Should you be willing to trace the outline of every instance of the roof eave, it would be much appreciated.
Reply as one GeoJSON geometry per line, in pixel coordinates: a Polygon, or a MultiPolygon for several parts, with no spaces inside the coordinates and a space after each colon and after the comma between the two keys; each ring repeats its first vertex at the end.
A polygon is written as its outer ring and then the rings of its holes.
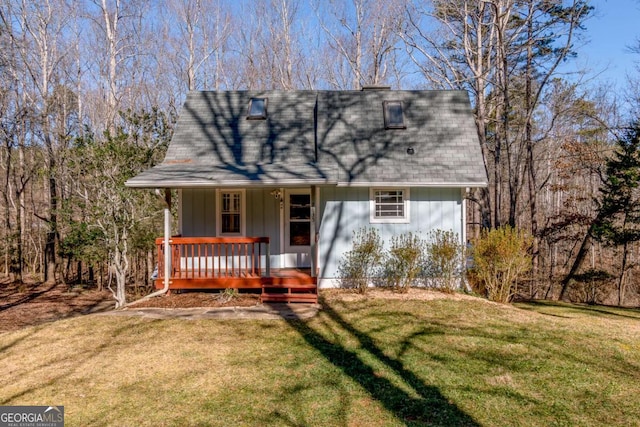
{"type": "Polygon", "coordinates": [[[246,187],[291,187],[305,185],[336,185],[336,182],[320,179],[312,180],[292,180],[260,181],[232,180],[221,182],[210,180],[130,180],[125,182],[125,186],[132,188],[201,188],[246,187]]]}
{"type": "Polygon", "coordinates": [[[361,181],[357,182],[343,182],[345,181],[335,184],[339,187],[417,187],[440,188],[484,188],[488,186],[488,182],[484,181],[444,182],[435,182],[421,181],[417,182],[401,181],[397,181],[365,182],[361,181]]]}
{"type": "Polygon", "coordinates": [[[437,182],[422,181],[418,182],[398,181],[365,182],[363,181],[355,182],[335,181],[324,179],[290,180],[258,181],[236,180],[231,180],[220,182],[209,180],[139,180],[133,179],[125,182],[125,186],[132,188],[199,188],[244,187],[290,187],[304,185],[334,185],[340,187],[413,187],[440,188],[486,188],[489,182],[483,181],[437,182]]]}

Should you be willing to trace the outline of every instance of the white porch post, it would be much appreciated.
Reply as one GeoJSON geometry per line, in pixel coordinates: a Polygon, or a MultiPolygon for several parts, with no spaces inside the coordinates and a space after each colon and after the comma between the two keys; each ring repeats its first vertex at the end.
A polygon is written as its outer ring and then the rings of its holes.
{"type": "Polygon", "coordinates": [[[316,186],[311,186],[310,193],[310,249],[311,263],[310,261],[311,269],[311,277],[316,277],[317,265],[317,246],[316,237],[317,233],[316,228],[317,203],[316,192],[316,186]]]}
{"type": "Polygon", "coordinates": [[[462,244],[466,246],[467,242],[467,219],[466,198],[470,191],[469,187],[462,190],[462,195],[461,218],[461,236],[462,244]]]}
{"type": "Polygon", "coordinates": [[[170,245],[171,231],[171,190],[165,187],[165,197],[164,220],[164,288],[169,290],[171,269],[171,249],[170,245]]]}
{"type": "Polygon", "coordinates": [[[280,187],[277,191],[278,191],[280,195],[278,200],[278,204],[279,234],[279,247],[278,264],[277,268],[283,268],[285,265],[285,212],[284,214],[285,197],[286,197],[284,188],[280,187]]]}

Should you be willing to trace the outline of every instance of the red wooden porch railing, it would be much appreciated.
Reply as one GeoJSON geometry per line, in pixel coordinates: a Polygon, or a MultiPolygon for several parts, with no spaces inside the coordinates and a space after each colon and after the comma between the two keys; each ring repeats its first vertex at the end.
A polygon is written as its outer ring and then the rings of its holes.
{"type": "MultiPolygon", "coordinates": [[[[186,283],[197,281],[220,279],[221,282],[232,283],[236,279],[242,280],[253,279],[258,279],[262,276],[270,276],[270,237],[172,237],[170,241],[171,259],[171,280],[186,283]]],[[[164,239],[159,237],[156,241],[158,252],[158,281],[164,280],[164,239]]]]}

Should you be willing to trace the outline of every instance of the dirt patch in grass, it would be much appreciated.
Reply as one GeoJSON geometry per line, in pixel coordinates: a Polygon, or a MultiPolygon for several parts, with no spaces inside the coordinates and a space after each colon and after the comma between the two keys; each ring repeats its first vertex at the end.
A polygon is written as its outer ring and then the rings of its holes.
{"type": "Polygon", "coordinates": [[[0,283],[0,332],[11,331],[34,325],[80,315],[109,310],[114,307],[114,302],[109,291],[100,291],[93,289],[71,288],[67,285],[61,284],[47,284],[36,282],[19,284],[5,283],[0,283]]]}
{"type": "MultiPolygon", "coordinates": [[[[0,282],[0,333],[70,317],[111,310],[115,308],[115,302],[109,290],[101,291],[94,288],[70,287],[64,284],[46,284],[39,282],[17,284],[0,282]]],[[[232,295],[221,292],[190,292],[178,293],[174,292],[168,295],[157,297],[137,303],[132,307],[173,308],[218,307],[247,307],[259,305],[259,293],[240,293],[232,295]]],[[[130,302],[135,299],[130,297],[130,302]]]]}
{"type": "MultiPolygon", "coordinates": [[[[110,310],[114,309],[115,303],[110,292],[78,287],[70,287],[64,284],[46,284],[39,282],[21,283],[23,284],[0,283],[0,333],[17,330],[25,327],[32,326],[65,318],[110,310]]],[[[135,304],[134,307],[177,308],[212,307],[247,307],[259,304],[259,294],[249,293],[241,293],[231,296],[223,293],[197,292],[174,293],[168,295],[154,298],[135,304]]]]}

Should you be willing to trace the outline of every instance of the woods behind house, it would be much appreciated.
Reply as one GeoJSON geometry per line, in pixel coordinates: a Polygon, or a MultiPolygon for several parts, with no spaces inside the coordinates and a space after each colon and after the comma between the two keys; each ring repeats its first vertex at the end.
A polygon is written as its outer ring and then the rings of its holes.
{"type": "Polygon", "coordinates": [[[15,282],[31,278],[108,287],[118,277],[124,277],[132,292],[143,294],[151,288],[150,276],[156,264],[154,238],[161,234],[163,202],[151,192],[125,189],[124,181],[161,161],[188,90],[289,89],[357,90],[367,85],[388,85],[395,89],[464,89],[470,93],[490,187],[468,194],[469,236],[479,235],[480,230],[508,225],[530,235],[531,274],[517,291],[525,298],[563,298],[575,301],[625,305],[637,304],[639,287],[640,200],[637,187],[640,174],[637,114],[637,83],[632,75],[620,94],[589,79],[599,70],[580,70],[577,65],[595,12],[589,1],[437,0],[274,0],[201,2],[196,0],[131,1],[89,0],[70,2],[62,0],[6,1],[0,5],[0,162],[1,274],[15,282]]]}

